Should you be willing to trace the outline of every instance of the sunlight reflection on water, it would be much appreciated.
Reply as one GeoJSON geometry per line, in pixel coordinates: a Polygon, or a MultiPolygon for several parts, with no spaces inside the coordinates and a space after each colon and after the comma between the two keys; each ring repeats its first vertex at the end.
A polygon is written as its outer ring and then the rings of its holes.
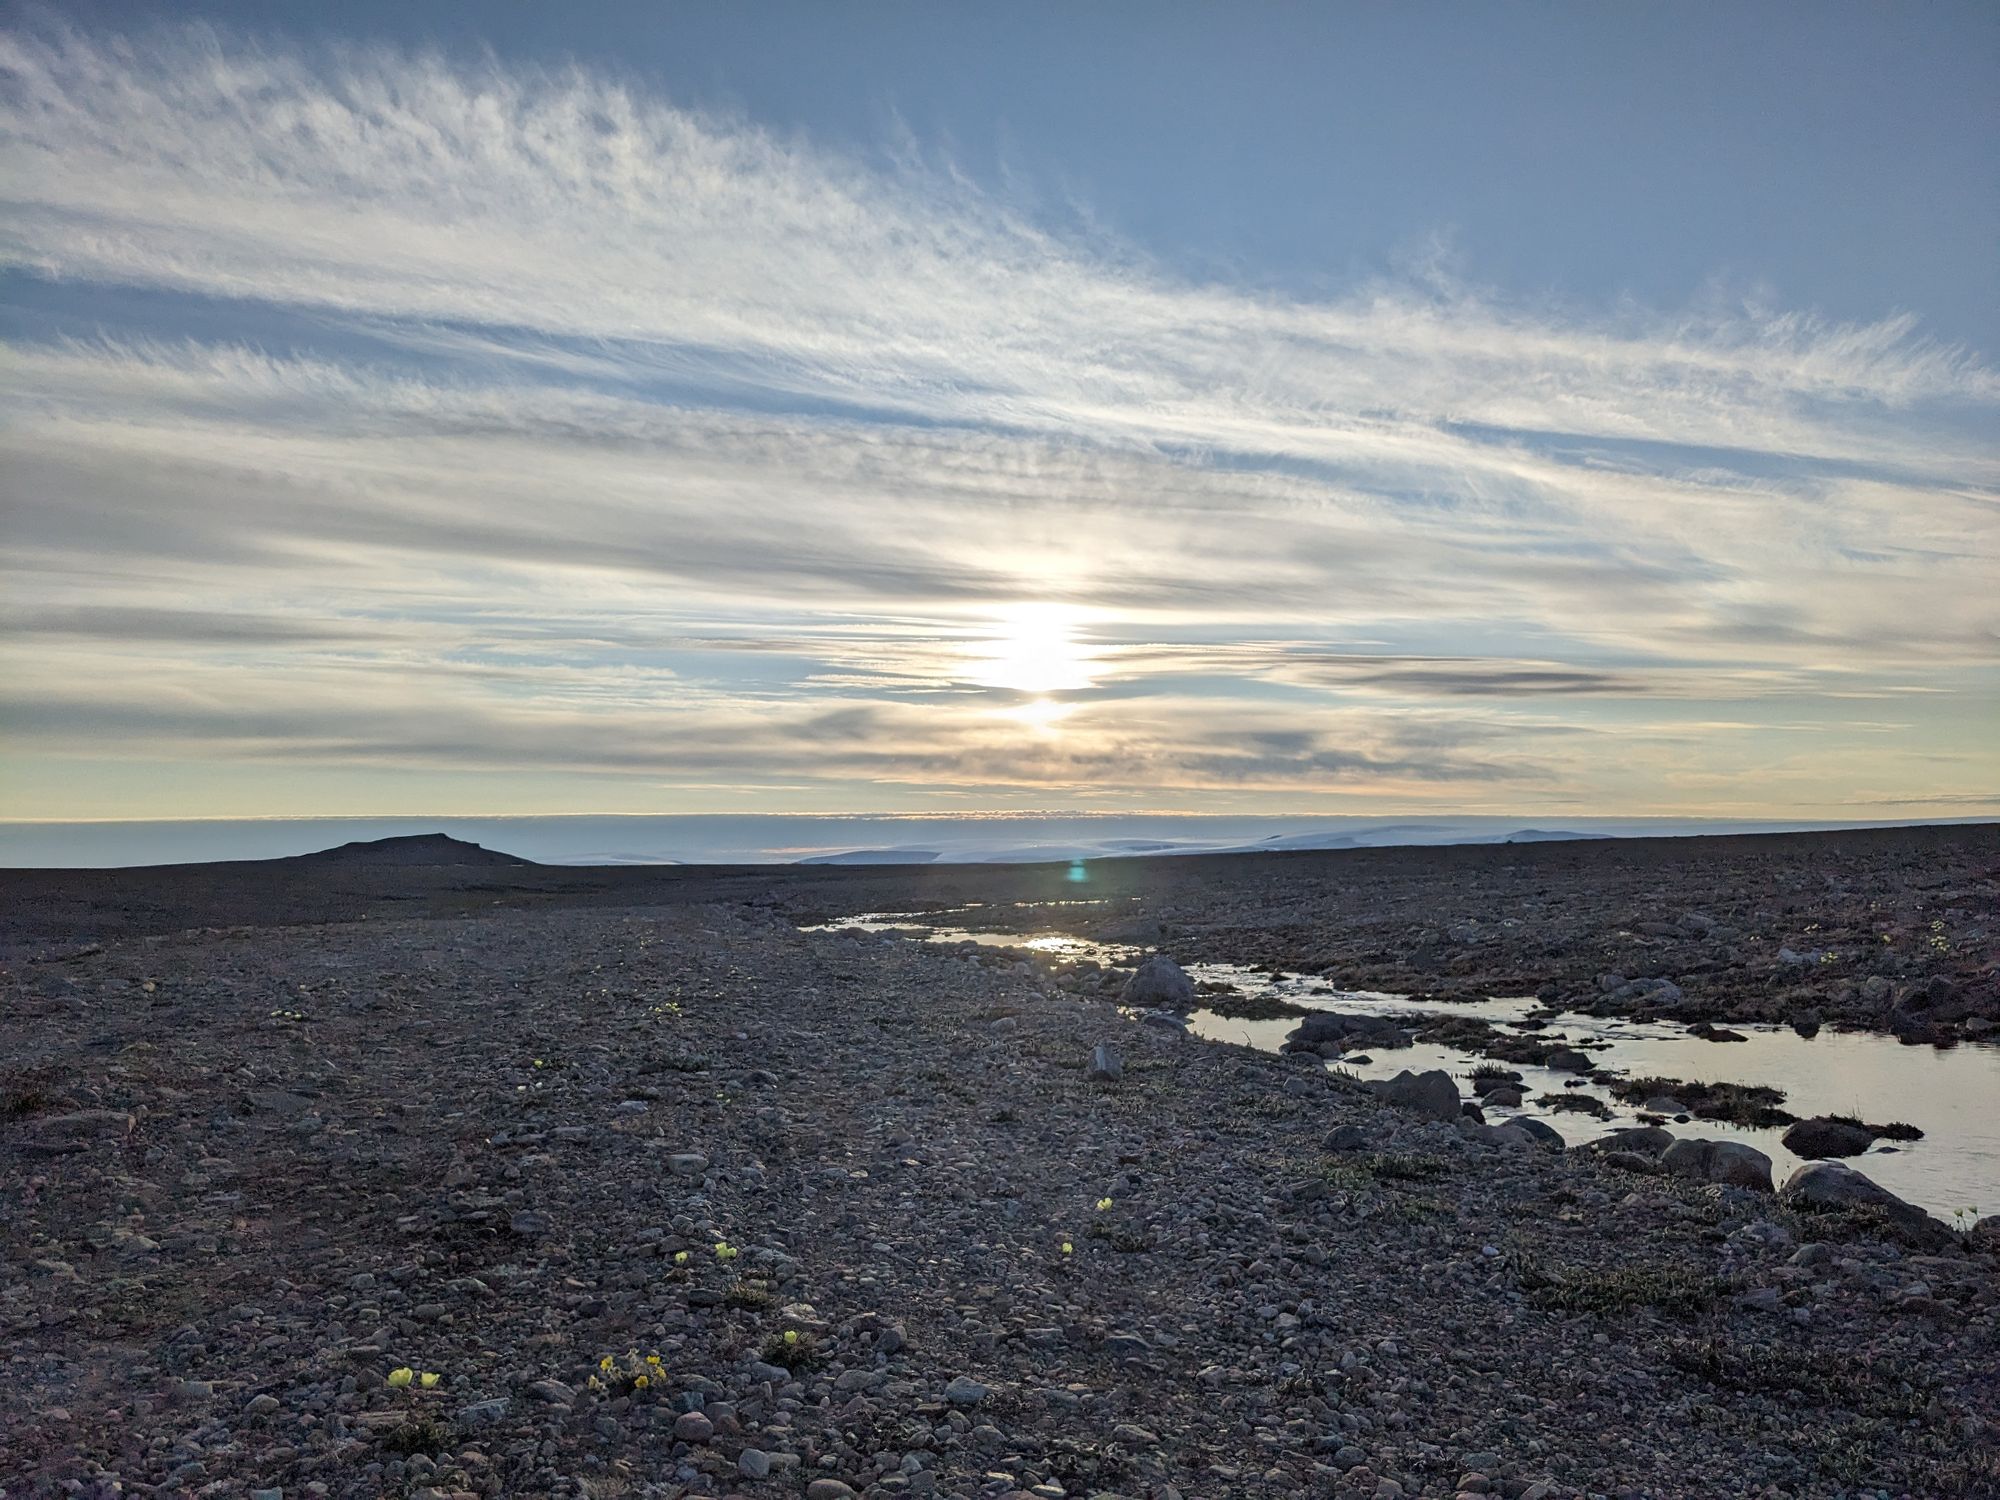
{"type": "MultiPolygon", "coordinates": [[[[1920,1142],[1880,1142],[1852,1163],[1887,1189],[1947,1219],[1967,1209],[1979,1215],[2000,1212],[2000,1046],[1969,1042],[1950,1049],[1906,1045],[1879,1035],[1825,1031],[1809,1039],[1783,1027],[1731,1023],[1745,1041],[1719,1044],[1690,1036],[1677,1025],[1562,1013],[1536,1035],[1611,1044],[1591,1053],[1600,1076],[1660,1076],[1687,1082],[1761,1083],[1781,1090],[1792,1114],[1849,1114],[1875,1123],[1906,1122],[1925,1131],[1920,1142]]],[[[1318,976],[1276,976],[1235,964],[1188,965],[1193,980],[1227,982],[1246,994],[1275,996],[1306,1008],[1351,1013],[1465,1014],[1505,1026],[1542,1011],[1539,1002],[1526,996],[1453,1003],[1333,988],[1318,976]]],[[[1544,1119],[1574,1143],[1636,1123],[1637,1111],[1592,1082],[1580,1090],[1565,1087],[1576,1075],[1509,1063],[1523,1078],[1524,1109],[1487,1109],[1489,1123],[1524,1114],[1544,1119]],[[1611,1121],[1535,1107],[1538,1094],[1591,1093],[1612,1107],[1611,1121]]],[[[928,941],[1019,948],[1055,959],[1129,964],[1140,951],[1049,931],[1029,935],[924,927],[928,941]]],[[[1373,1052],[1371,1062],[1338,1064],[1365,1078],[1440,1067],[1463,1080],[1480,1059],[1470,1053],[1421,1042],[1413,1047],[1373,1052]]],[[[1276,1052],[1297,1019],[1249,1020],[1197,1009],[1190,1028],[1197,1036],[1276,1052]]],[[[1756,1129],[1699,1119],[1668,1126],[1678,1134],[1744,1141],[1770,1156],[1779,1183],[1802,1161],[1779,1145],[1782,1129],[1756,1129]]],[[[909,931],[935,917],[874,913],[827,923],[827,930],[909,931]]]]}

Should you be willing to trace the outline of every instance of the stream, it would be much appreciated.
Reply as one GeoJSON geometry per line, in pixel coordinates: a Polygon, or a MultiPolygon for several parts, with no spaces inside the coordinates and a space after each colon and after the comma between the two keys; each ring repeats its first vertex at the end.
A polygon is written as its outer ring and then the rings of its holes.
{"type": "MultiPolygon", "coordinates": [[[[1906,1122],[1925,1132],[1918,1141],[1883,1141],[1848,1162],[1887,1189],[1952,1224],[2000,1211],[2000,1045],[1968,1042],[1955,1047],[1906,1046],[1887,1036],[1826,1030],[1807,1038],[1787,1027],[1728,1022],[1745,1040],[1721,1043],[1697,1038],[1677,1024],[1546,1011],[1532,996],[1451,1002],[1335,988],[1320,976],[1278,974],[1231,964],[1189,964],[1184,969],[1195,983],[1222,982],[1247,995],[1268,995],[1311,1010],[1371,1014],[1472,1015],[1504,1028],[1533,1016],[1547,1019],[1534,1035],[1588,1044],[1596,1074],[1576,1088],[1577,1075],[1524,1064],[1500,1064],[1522,1074],[1523,1108],[1485,1108],[1489,1124],[1526,1114],[1544,1120],[1574,1145],[1640,1122],[1638,1107],[1619,1101],[1601,1084],[1606,1077],[1655,1076],[1686,1082],[1762,1084],[1784,1092],[1784,1108],[1802,1118],[1825,1114],[1853,1116],[1876,1123],[1906,1122]],[[1596,1096],[1612,1111],[1609,1119],[1536,1106],[1540,1094],[1581,1092],[1596,1096]]],[[[927,941],[949,945],[967,942],[1039,953],[1054,961],[1088,959],[1129,968],[1143,951],[1053,932],[994,932],[929,926],[939,914],[871,913],[835,920],[821,930],[909,933],[921,926],[927,941]]],[[[1365,1078],[1387,1078],[1403,1070],[1445,1069],[1469,1095],[1469,1074],[1485,1058],[1454,1048],[1420,1041],[1410,1048],[1380,1049],[1363,1063],[1351,1055],[1334,1064],[1365,1078]]],[[[1277,1052],[1300,1018],[1246,1019],[1198,1008],[1189,1015],[1193,1035],[1277,1052]]],[[[1783,1127],[1753,1128],[1693,1117],[1668,1125],[1676,1134],[1742,1141],[1769,1155],[1779,1184],[1803,1160],[1780,1145],[1783,1127]]]]}

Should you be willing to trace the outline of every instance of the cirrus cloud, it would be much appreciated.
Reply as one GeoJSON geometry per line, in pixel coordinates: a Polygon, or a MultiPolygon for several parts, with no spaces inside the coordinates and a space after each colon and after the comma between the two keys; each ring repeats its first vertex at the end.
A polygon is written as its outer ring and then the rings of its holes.
{"type": "Polygon", "coordinates": [[[1529,308],[1435,279],[1312,301],[1172,278],[1135,251],[1037,220],[933,161],[864,162],[592,76],[352,47],[308,54],[194,29],[92,37],[51,24],[0,35],[0,262],[50,288],[145,287],[167,309],[134,326],[10,341],[2,368],[8,679],[20,753],[485,768],[628,778],[647,788],[808,783],[945,792],[1169,794],[1363,787],[1406,799],[1481,781],[1629,799],[1637,776],[1684,763],[1691,725],[1750,724],[1668,797],[1708,808],[1733,779],[1762,776],[1828,805],[1895,780],[1991,785],[1969,704],[1992,683],[2000,569],[2000,379],[1900,316],[1848,327],[1798,312],[1529,308]],[[1066,713],[1022,721],[977,664],[1023,601],[1069,610],[1066,713]],[[1855,698],[1936,700],[1867,750],[1817,750],[1855,698]],[[221,340],[173,328],[176,298],[241,324],[221,340]]]}

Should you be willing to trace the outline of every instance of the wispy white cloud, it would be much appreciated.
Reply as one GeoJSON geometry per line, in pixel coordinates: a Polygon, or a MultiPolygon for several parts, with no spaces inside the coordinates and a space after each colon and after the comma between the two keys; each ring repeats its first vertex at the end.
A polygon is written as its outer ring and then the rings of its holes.
{"type": "MultiPolygon", "coordinates": [[[[604,342],[632,364],[934,416],[1327,459],[1391,441],[1405,421],[1657,441],[1875,461],[1904,447],[1905,422],[1924,403],[1994,403],[1996,376],[1953,347],[1918,337],[1909,318],[1838,327],[1799,313],[1668,318],[1632,310],[1596,323],[1497,307],[1460,288],[1368,288],[1337,302],[1308,303],[1168,280],[1140,261],[1066,243],[942,168],[873,169],[796,140],[689,112],[586,74],[456,66],[388,50],[348,49],[315,59],[260,50],[192,30],[107,41],[55,29],[7,36],[0,50],[9,85],[0,124],[14,203],[3,246],[9,260],[60,275],[604,342]]],[[[1965,444],[1955,458],[1990,478],[1993,455],[1965,444]]]]}
{"type": "MultiPolygon", "coordinates": [[[[1694,315],[1516,306],[1438,278],[1315,302],[1172,278],[1135,253],[1037,221],[938,165],[866,163],[577,72],[472,66],[381,50],[282,51],[190,28],[113,39],[47,26],[0,35],[0,262],[39,276],[313,312],[326,334],[313,353],[123,335],[5,348],[4,517],[13,705],[35,752],[170,743],[178,753],[568,769],[709,785],[718,773],[950,785],[1187,787],[1588,783],[1613,797],[1637,766],[1666,764],[1678,704],[1930,694],[1948,701],[1897,745],[1839,774],[1871,777],[1922,737],[1969,744],[1962,695],[1990,671],[2000,637],[1996,375],[1897,315],[1863,327],[1753,310],[1694,315]],[[1060,723],[1008,720],[975,663],[1021,600],[1066,603],[1090,684],[1060,723]],[[1618,767],[1580,730],[1618,723],[1618,767]]],[[[1755,774],[1754,748],[1709,778],[1755,774]]]]}

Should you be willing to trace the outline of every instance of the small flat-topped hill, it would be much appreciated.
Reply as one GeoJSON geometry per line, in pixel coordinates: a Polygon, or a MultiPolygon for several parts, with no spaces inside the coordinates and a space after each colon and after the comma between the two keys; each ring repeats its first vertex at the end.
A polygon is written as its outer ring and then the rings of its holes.
{"type": "Polygon", "coordinates": [[[350,842],[336,847],[293,857],[286,863],[351,868],[460,867],[530,867],[534,862],[439,833],[350,842]]]}

